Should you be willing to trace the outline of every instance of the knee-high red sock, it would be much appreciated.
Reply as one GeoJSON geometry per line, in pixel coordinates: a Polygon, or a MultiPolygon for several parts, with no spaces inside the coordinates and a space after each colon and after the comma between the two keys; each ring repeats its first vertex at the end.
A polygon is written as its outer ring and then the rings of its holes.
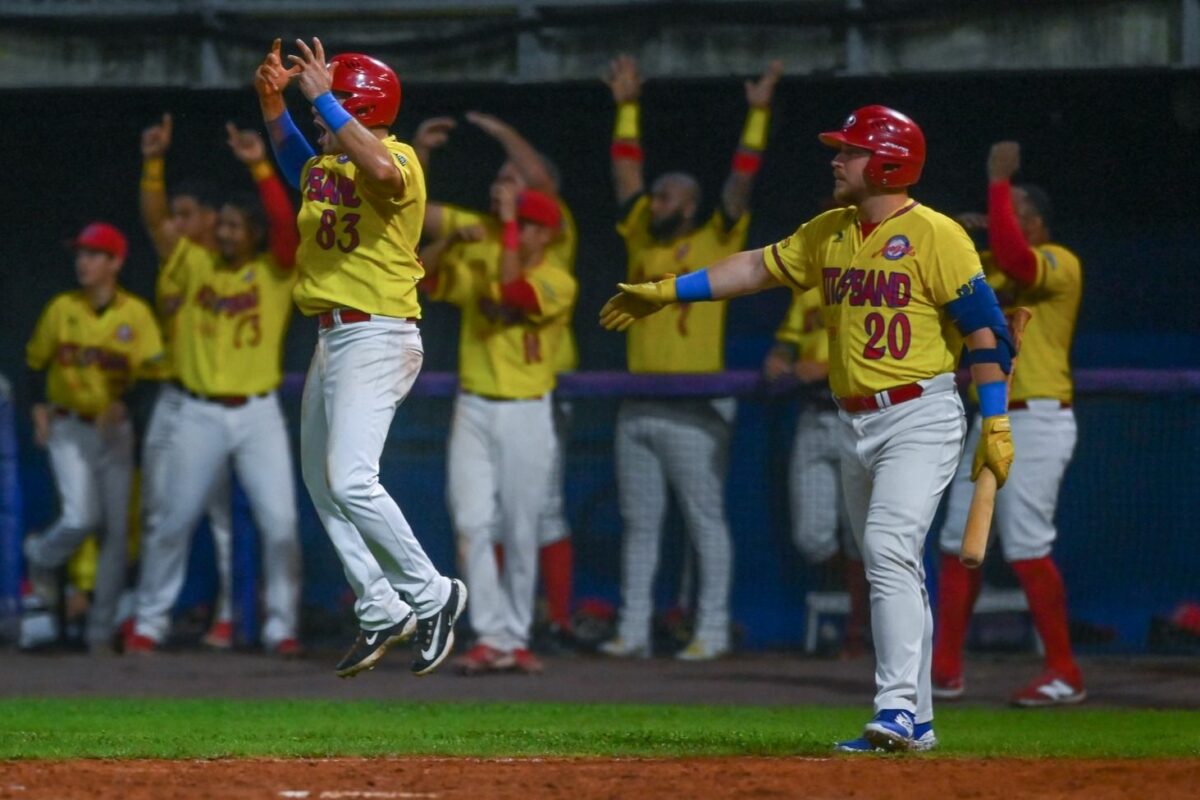
{"type": "Polygon", "coordinates": [[[864,648],[870,608],[869,590],[863,561],[847,558],[845,562],[845,584],[850,600],[850,610],[847,621],[845,649],[852,655],[864,648]]]}
{"type": "Polygon", "coordinates": [[[977,598],[982,584],[982,576],[979,570],[970,570],[962,564],[957,556],[943,553],[940,564],[938,601],[932,669],[933,680],[940,682],[961,678],[963,669],[963,651],[972,609],[977,598]]]}
{"type": "Polygon", "coordinates": [[[573,574],[573,548],[569,536],[540,548],[539,563],[548,616],[551,621],[563,628],[569,630],[571,625],[571,609],[573,574]]]}
{"type": "Polygon", "coordinates": [[[1048,556],[1036,559],[1013,561],[1011,565],[1020,580],[1027,598],[1034,624],[1043,641],[1046,666],[1077,686],[1082,685],[1081,673],[1073,657],[1070,644],[1064,585],[1059,571],[1051,558],[1048,556]]]}

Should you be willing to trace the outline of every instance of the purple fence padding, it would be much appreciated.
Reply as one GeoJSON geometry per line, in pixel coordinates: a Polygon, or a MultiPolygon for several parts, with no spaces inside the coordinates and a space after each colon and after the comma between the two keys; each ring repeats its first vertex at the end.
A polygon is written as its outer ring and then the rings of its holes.
{"type": "MultiPolygon", "coordinates": [[[[698,397],[743,396],[762,393],[761,375],[755,370],[735,370],[721,373],[703,374],[632,374],[621,371],[590,371],[560,376],[557,394],[563,397],[698,397]]],[[[1077,390],[1081,394],[1111,392],[1145,394],[1200,394],[1200,370],[1102,369],[1081,369],[1074,372],[1077,390]]],[[[421,374],[412,391],[412,397],[452,397],[457,390],[457,376],[448,372],[427,372],[421,374]]],[[[304,373],[290,373],[285,376],[281,391],[288,396],[298,396],[303,388],[304,373]]],[[[785,384],[770,387],[773,394],[790,387],[785,384]]]]}

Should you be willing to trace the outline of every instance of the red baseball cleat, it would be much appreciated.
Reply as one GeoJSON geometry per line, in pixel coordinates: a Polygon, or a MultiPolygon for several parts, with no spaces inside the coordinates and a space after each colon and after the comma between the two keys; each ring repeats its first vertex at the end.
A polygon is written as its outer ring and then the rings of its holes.
{"type": "Polygon", "coordinates": [[[513,651],[510,655],[512,662],[512,668],[514,671],[526,674],[541,674],[544,670],[544,664],[533,652],[527,649],[518,649],[513,651]]]}
{"type": "Polygon", "coordinates": [[[201,640],[206,647],[222,650],[227,650],[232,648],[233,642],[233,636],[232,623],[229,621],[218,621],[213,624],[209,630],[201,640]]]}
{"type": "Polygon", "coordinates": [[[1021,707],[1041,707],[1059,705],[1077,704],[1086,699],[1087,694],[1081,680],[1073,682],[1052,671],[1047,671],[1014,694],[1010,700],[1013,705],[1021,707]]]}
{"type": "Polygon", "coordinates": [[[931,693],[934,698],[945,700],[952,700],[961,698],[965,692],[965,683],[961,676],[941,680],[935,677],[931,683],[931,693]]]}
{"type": "Polygon", "coordinates": [[[159,647],[158,643],[149,637],[135,633],[133,633],[125,638],[124,643],[123,650],[125,654],[136,654],[143,655],[152,654],[158,651],[159,647]]]}
{"type": "Polygon", "coordinates": [[[461,674],[470,676],[506,670],[514,666],[513,656],[481,643],[476,645],[453,661],[457,672],[461,674]]]}
{"type": "Polygon", "coordinates": [[[298,639],[294,638],[286,638],[274,646],[273,653],[277,656],[284,658],[296,658],[303,655],[303,649],[298,639]]]}

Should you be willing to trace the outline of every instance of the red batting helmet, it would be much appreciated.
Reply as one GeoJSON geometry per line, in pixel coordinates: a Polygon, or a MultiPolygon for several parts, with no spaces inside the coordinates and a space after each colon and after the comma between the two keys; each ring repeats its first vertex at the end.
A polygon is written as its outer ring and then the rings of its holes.
{"type": "Polygon", "coordinates": [[[127,240],[123,233],[113,225],[102,222],[94,222],[87,225],[76,237],[72,243],[73,249],[85,249],[99,251],[122,259],[126,257],[128,249],[127,240]]]}
{"type": "Polygon", "coordinates": [[[354,53],[346,53],[335,56],[329,66],[333,70],[331,91],[350,94],[342,102],[343,107],[366,127],[389,126],[394,122],[401,104],[401,84],[395,72],[386,64],[370,56],[354,53]]]}
{"type": "Polygon", "coordinates": [[[906,115],[881,105],[870,105],[858,109],[847,118],[841,130],[822,133],[818,137],[824,145],[837,148],[844,144],[871,151],[872,155],[864,171],[865,178],[873,185],[890,188],[899,188],[913,185],[919,180],[926,154],[925,139],[919,126],[906,115]]]}

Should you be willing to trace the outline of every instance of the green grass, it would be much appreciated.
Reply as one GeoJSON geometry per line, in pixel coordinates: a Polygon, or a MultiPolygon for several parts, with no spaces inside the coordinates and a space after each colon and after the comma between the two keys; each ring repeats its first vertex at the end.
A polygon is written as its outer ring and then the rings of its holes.
{"type": "MultiPolygon", "coordinates": [[[[863,709],[723,707],[639,705],[488,704],[300,701],[0,699],[0,758],[152,757],[156,758],[380,756],[426,754],[469,756],[620,756],[685,757],[731,755],[826,755],[833,741],[855,735],[864,721],[863,709]]],[[[1095,757],[1200,756],[1200,715],[1194,712],[1081,709],[1030,712],[969,708],[940,711],[936,724],[944,756],[1095,757]]]]}

